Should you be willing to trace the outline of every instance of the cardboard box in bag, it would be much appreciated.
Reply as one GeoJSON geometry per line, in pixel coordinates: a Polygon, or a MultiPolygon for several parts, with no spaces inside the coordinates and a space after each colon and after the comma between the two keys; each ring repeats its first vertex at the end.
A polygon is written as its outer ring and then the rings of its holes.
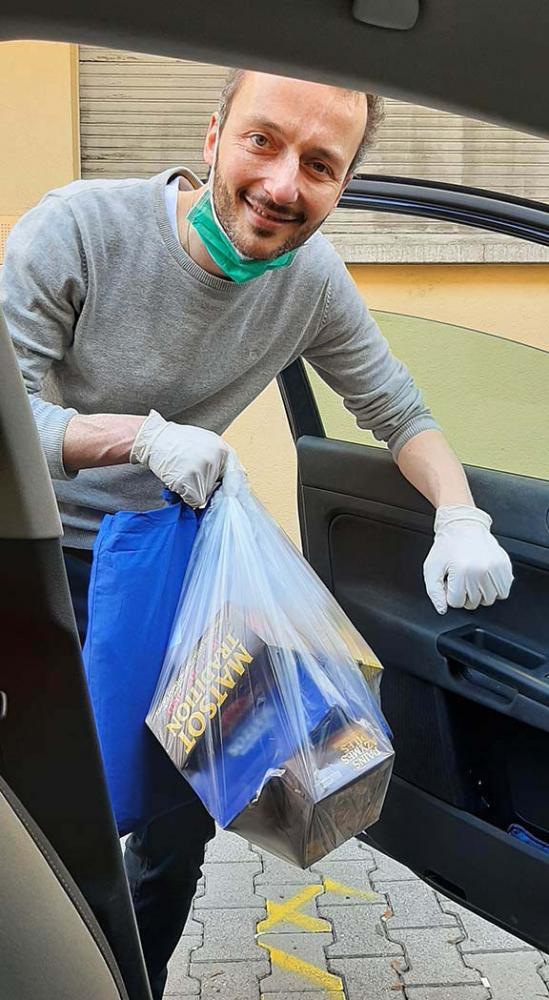
{"type": "Polygon", "coordinates": [[[183,776],[187,779],[221,827],[231,829],[278,856],[305,869],[378,819],[392,770],[394,755],[379,707],[361,673],[352,678],[353,697],[346,703],[344,673],[356,668],[348,660],[341,665],[342,685],[336,690],[315,655],[306,648],[295,649],[267,644],[260,634],[261,622],[257,615],[227,603],[188,653],[182,646],[181,664],[175,663],[175,678],[147,717],[147,723],[183,776]]]}

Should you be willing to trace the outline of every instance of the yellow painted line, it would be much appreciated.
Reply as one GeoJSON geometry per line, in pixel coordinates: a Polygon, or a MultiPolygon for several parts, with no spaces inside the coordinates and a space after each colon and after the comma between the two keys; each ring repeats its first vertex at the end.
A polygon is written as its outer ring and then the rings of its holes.
{"type": "Polygon", "coordinates": [[[385,902],[385,898],[379,894],[371,891],[365,891],[350,887],[334,881],[325,877],[324,882],[325,891],[335,893],[339,895],[347,895],[357,897],[374,901],[385,902]]]}
{"type": "Polygon", "coordinates": [[[287,972],[295,974],[325,991],[326,1000],[346,1000],[343,983],[340,977],[317,967],[294,955],[289,954],[262,941],[259,936],[273,930],[280,923],[289,923],[307,932],[319,933],[332,930],[332,924],[324,919],[301,912],[301,908],[321,894],[329,892],[370,901],[385,901],[384,897],[371,891],[363,891],[337,882],[325,877],[322,885],[307,885],[292,897],[281,903],[266,899],[267,917],[257,924],[256,929],[259,945],[267,950],[272,964],[287,972]]]}
{"type": "MultiPolygon", "coordinates": [[[[319,992],[315,994],[315,1000],[348,1000],[344,992],[337,990],[329,990],[319,992]]],[[[260,994],[260,1000],[276,1000],[277,994],[260,994]]]]}
{"type": "Polygon", "coordinates": [[[286,953],[259,940],[260,945],[268,951],[272,963],[287,972],[295,973],[309,982],[319,986],[329,992],[339,991],[341,997],[345,1000],[343,989],[343,983],[340,977],[319,968],[295,956],[286,953]]]}
{"type": "Polygon", "coordinates": [[[257,933],[264,933],[273,929],[278,923],[289,923],[299,927],[306,931],[315,933],[320,932],[331,931],[331,925],[327,920],[301,913],[300,908],[316,896],[324,892],[322,885],[309,885],[288,900],[280,904],[266,899],[267,917],[259,923],[256,928],[257,933]]]}
{"type": "MultiPolygon", "coordinates": [[[[314,1000],[348,1000],[348,999],[345,993],[339,990],[330,990],[332,989],[320,992],[316,992],[314,1000]]],[[[260,1000],[276,1000],[277,994],[260,994],[260,1000]]]]}

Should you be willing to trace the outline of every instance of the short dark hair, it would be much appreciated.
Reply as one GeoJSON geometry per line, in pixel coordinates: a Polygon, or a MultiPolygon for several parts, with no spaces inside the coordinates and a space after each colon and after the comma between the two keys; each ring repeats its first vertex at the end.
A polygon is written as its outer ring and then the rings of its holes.
{"type": "MultiPolygon", "coordinates": [[[[354,173],[362,162],[368,149],[374,144],[378,130],[384,118],[384,102],[381,96],[371,93],[365,93],[367,104],[367,120],[364,133],[356,153],[349,167],[349,172],[354,173]]],[[[228,116],[233,100],[241,85],[246,74],[246,70],[238,68],[230,71],[226,79],[220,98],[218,113],[219,132],[221,133],[228,116]]],[[[356,96],[360,96],[361,92],[357,91],[347,90],[346,93],[356,96]]]]}

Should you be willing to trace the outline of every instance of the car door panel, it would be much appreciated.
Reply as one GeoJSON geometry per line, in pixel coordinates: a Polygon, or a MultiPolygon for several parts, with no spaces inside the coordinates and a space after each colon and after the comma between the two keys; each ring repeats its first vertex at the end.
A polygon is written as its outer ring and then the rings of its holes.
{"type": "Polygon", "coordinates": [[[404,779],[394,775],[380,821],[364,839],[390,854],[397,853],[401,861],[414,869],[430,885],[448,897],[534,946],[547,950],[547,881],[543,867],[541,885],[539,851],[523,843],[510,844],[508,835],[490,824],[423,791],[404,779]],[[407,847],[402,851],[402,837],[396,833],[405,825],[407,847]]]}
{"type": "Polygon", "coordinates": [[[380,822],[368,832],[370,839],[443,891],[541,948],[549,949],[549,931],[541,918],[549,891],[549,855],[519,842],[506,831],[516,822],[549,841],[549,704],[549,619],[545,611],[549,604],[549,483],[472,468],[467,470],[478,505],[492,512],[495,534],[513,558],[516,580],[509,600],[474,612],[452,610],[440,617],[431,605],[423,587],[422,566],[432,541],[432,512],[426,502],[402,477],[388,454],[374,448],[304,436],[298,442],[300,515],[306,556],[385,665],[381,702],[393,730],[396,754],[395,773],[380,822]],[[514,667],[520,679],[537,680],[540,691],[518,690],[515,681],[486,674],[475,658],[482,646],[472,642],[470,660],[464,664],[436,644],[462,627],[480,630],[496,665],[514,667]]]}
{"type": "MultiPolygon", "coordinates": [[[[403,478],[388,451],[361,443],[338,440],[338,429],[349,430],[334,399],[326,395],[317,376],[300,361],[282,374],[279,383],[298,451],[298,504],[304,553],[386,667],[382,684],[382,704],[394,734],[396,768],[379,822],[363,835],[447,895],[547,952],[549,949],[546,899],[549,898],[549,481],[469,465],[467,473],[477,505],[491,513],[494,533],[513,561],[515,579],[509,599],[472,612],[454,608],[439,617],[424,590],[422,567],[433,541],[433,510],[428,501],[403,478]],[[511,834],[518,825],[531,841],[526,844],[511,834]]],[[[353,180],[340,201],[342,207],[406,214],[473,227],[549,245],[549,213],[544,205],[454,186],[371,176],[353,180]]],[[[505,359],[501,341],[489,341],[507,366],[507,375],[498,385],[509,394],[507,410],[520,425],[515,441],[539,432],[531,423],[532,409],[516,409],[515,374],[537,371],[547,356],[524,345],[505,359]]],[[[481,453],[513,469],[512,453],[507,450],[504,425],[499,437],[490,431],[481,453]]],[[[444,327],[444,352],[465,342],[473,350],[472,332],[458,327],[444,327]]],[[[425,334],[432,386],[436,388],[436,327],[425,334]]],[[[451,413],[467,427],[465,410],[461,407],[458,383],[445,379],[457,401],[451,413]]],[[[401,317],[410,339],[419,335],[418,320],[401,317]]],[[[473,424],[468,433],[479,435],[483,428],[473,424]]],[[[460,364],[465,364],[464,348],[459,346],[460,364]]]]}

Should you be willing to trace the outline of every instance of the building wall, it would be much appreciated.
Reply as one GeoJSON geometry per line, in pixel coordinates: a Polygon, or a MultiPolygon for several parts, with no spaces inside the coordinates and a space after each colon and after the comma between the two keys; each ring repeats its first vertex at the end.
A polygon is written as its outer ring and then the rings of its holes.
{"type": "Polygon", "coordinates": [[[543,264],[533,265],[449,265],[426,266],[422,265],[384,266],[355,265],[350,267],[350,272],[364,298],[372,309],[391,312],[449,323],[505,338],[549,351],[549,266],[543,264]]]}
{"type": "Polygon", "coordinates": [[[9,230],[19,216],[35,204],[48,189],[68,183],[80,175],[78,105],[78,55],[76,46],[37,42],[1,42],[0,48],[0,129],[2,152],[0,167],[0,264],[3,258],[3,247],[9,230]]]}

